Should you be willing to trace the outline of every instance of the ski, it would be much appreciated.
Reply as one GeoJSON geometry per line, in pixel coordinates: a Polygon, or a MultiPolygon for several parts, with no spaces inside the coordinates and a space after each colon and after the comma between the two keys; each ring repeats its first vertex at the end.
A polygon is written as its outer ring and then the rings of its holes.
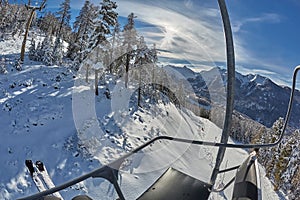
{"type": "MultiPolygon", "coordinates": [[[[30,175],[39,192],[41,192],[51,188],[55,187],[55,186],[50,177],[45,166],[44,165],[42,161],[36,161],[35,166],[34,163],[33,164],[32,160],[27,160],[26,159],[25,164],[28,169],[30,173],[30,175]]],[[[59,192],[57,192],[53,194],[53,198],[54,197],[58,199],[63,200],[63,199],[59,192]]]]}
{"type": "MultiPolygon", "coordinates": [[[[55,186],[51,178],[50,177],[46,168],[42,161],[36,161],[35,165],[36,165],[37,172],[38,176],[45,184],[48,189],[55,187],[55,186]]],[[[62,200],[63,200],[63,197],[59,194],[61,193],[57,192],[53,194],[55,196],[61,199],[62,200]]]]}
{"type": "Polygon", "coordinates": [[[30,173],[30,175],[39,192],[45,191],[46,189],[43,183],[39,177],[38,178],[38,174],[34,167],[32,160],[27,160],[26,159],[25,164],[28,169],[30,173]]]}

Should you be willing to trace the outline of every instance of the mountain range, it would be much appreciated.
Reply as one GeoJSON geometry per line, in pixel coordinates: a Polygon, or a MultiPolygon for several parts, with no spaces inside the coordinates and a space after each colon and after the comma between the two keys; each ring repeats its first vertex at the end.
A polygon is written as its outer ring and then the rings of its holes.
{"type": "MultiPolygon", "coordinates": [[[[273,123],[280,117],[284,118],[286,114],[288,104],[291,90],[289,87],[276,84],[275,82],[268,78],[257,74],[250,74],[244,75],[236,71],[235,76],[235,84],[234,109],[238,112],[243,114],[267,127],[272,127],[273,123]]],[[[227,78],[227,70],[216,67],[207,71],[195,72],[186,67],[178,67],[170,66],[174,69],[181,73],[191,85],[193,87],[195,95],[197,96],[199,105],[206,107],[212,103],[221,102],[225,105],[226,97],[225,89],[227,78]],[[219,72],[219,79],[214,75],[219,72]]],[[[299,128],[299,119],[297,116],[297,112],[300,108],[300,92],[296,89],[291,117],[289,123],[289,127],[293,129],[299,128]]]]}

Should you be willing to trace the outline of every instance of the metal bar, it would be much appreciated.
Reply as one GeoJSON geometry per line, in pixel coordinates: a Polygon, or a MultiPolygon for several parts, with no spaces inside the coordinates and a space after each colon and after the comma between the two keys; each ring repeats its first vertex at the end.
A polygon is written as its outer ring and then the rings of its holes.
{"type": "MultiPolygon", "coordinates": [[[[227,67],[227,100],[226,107],[225,120],[223,130],[222,132],[221,143],[226,144],[228,141],[230,131],[232,123],[232,117],[234,101],[234,94],[235,72],[235,61],[234,48],[232,32],[231,28],[230,21],[225,2],[224,0],[218,0],[218,2],[222,18],[226,42],[227,67]]],[[[226,149],[227,148],[223,146],[219,148],[216,160],[216,163],[213,170],[210,181],[210,184],[214,185],[215,182],[217,177],[220,166],[223,160],[226,149]]]]}
{"type": "Polygon", "coordinates": [[[240,165],[226,169],[222,170],[219,170],[219,173],[223,173],[234,170],[238,169],[240,166],[240,165]]]}
{"type": "Polygon", "coordinates": [[[221,192],[225,190],[227,188],[235,181],[235,177],[233,177],[224,187],[217,189],[212,189],[211,192],[221,192]]]}

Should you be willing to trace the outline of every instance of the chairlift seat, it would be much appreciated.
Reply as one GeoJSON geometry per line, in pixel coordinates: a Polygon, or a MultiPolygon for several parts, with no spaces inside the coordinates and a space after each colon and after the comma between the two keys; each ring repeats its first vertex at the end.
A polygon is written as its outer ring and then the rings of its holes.
{"type": "Polygon", "coordinates": [[[140,196],[137,200],[164,200],[168,199],[177,200],[191,200],[208,199],[212,187],[213,186],[209,184],[199,180],[184,173],[173,168],[168,168],[160,178],[140,196]]]}
{"type": "Polygon", "coordinates": [[[260,200],[261,198],[261,193],[260,182],[259,171],[257,161],[255,155],[250,155],[238,169],[236,174],[234,186],[232,199],[235,200],[241,199],[246,200],[260,200]]]}

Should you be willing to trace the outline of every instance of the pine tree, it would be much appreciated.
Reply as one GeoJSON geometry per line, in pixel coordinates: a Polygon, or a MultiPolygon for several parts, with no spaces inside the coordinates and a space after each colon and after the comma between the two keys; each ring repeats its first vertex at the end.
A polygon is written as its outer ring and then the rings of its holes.
{"type": "Polygon", "coordinates": [[[282,183],[282,189],[284,189],[288,195],[290,199],[296,199],[300,194],[300,176],[299,174],[300,170],[299,164],[300,166],[300,138],[299,131],[296,131],[289,137],[288,142],[289,147],[290,145],[291,151],[289,157],[287,157],[287,165],[281,177],[282,183]]]}
{"type": "Polygon", "coordinates": [[[101,44],[106,43],[107,43],[107,36],[112,34],[111,33],[111,27],[113,27],[117,24],[117,20],[118,14],[114,11],[117,7],[117,3],[110,0],[103,0],[103,1],[100,5],[100,9],[98,13],[99,17],[94,23],[96,28],[95,29],[91,38],[90,39],[90,46],[89,44],[90,49],[92,49],[101,44]]]}
{"type": "Polygon", "coordinates": [[[43,54],[42,58],[42,62],[43,62],[47,65],[53,65],[53,60],[54,62],[53,55],[53,44],[52,40],[53,40],[52,36],[47,35],[44,39],[42,45],[42,54],[43,54]]]}
{"type": "Polygon", "coordinates": [[[120,59],[121,61],[122,53],[122,48],[121,44],[122,44],[120,31],[120,23],[119,25],[118,21],[113,29],[111,43],[111,47],[109,50],[109,62],[108,69],[110,73],[116,72],[121,64],[120,59]]]}
{"type": "MultiPolygon", "coordinates": [[[[29,18],[29,14],[26,8],[22,6],[15,5],[11,5],[11,12],[10,10],[11,16],[9,16],[11,25],[9,26],[11,30],[10,30],[12,34],[13,38],[16,34],[19,34],[19,37],[24,31],[26,22],[25,24],[24,22],[29,18]]],[[[32,24],[35,24],[35,15],[33,18],[32,24]]]]}
{"type": "Polygon", "coordinates": [[[60,65],[62,63],[63,55],[62,43],[60,38],[58,37],[56,37],[56,38],[53,51],[53,62],[58,65],[60,65]]]}
{"type": "Polygon", "coordinates": [[[44,32],[48,34],[54,35],[58,32],[59,28],[59,22],[55,15],[53,13],[49,12],[47,12],[44,16],[39,19],[38,25],[40,29],[44,32]]]}
{"type": "Polygon", "coordinates": [[[99,9],[88,0],[86,0],[81,10],[74,23],[74,41],[69,45],[68,50],[68,57],[69,57],[77,63],[81,63],[83,59],[87,56],[87,50],[89,47],[89,40],[91,36],[91,32],[93,31],[94,27],[94,22],[97,17],[97,10],[99,9]]]}
{"type": "Polygon", "coordinates": [[[10,35],[14,37],[17,33],[21,34],[24,31],[25,23],[29,16],[28,10],[23,6],[15,4],[11,4],[7,2],[4,2],[0,7],[0,38],[2,38],[6,37],[10,35]]]}
{"type": "Polygon", "coordinates": [[[0,56],[0,74],[7,74],[8,72],[6,68],[5,59],[5,57],[3,57],[1,58],[0,56]]]}
{"type": "Polygon", "coordinates": [[[138,82],[139,80],[138,89],[138,106],[141,107],[141,103],[142,89],[142,78],[143,80],[142,73],[145,77],[145,75],[143,71],[143,66],[147,61],[147,51],[148,49],[143,36],[141,36],[137,46],[135,62],[135,67],[136,65],[139,69],[138,68],[139,73],[138,82]]]}
{"type": "Polygon", "coordinates": [[[59,22],[59,26],[58,31],[56,35],[57,37],[62,39],[64,38],[63,33],[63,28],[65,27],[69,27],[69,25],[71,17],[71,13],[70,0],[64,0],[60,5],[60,7],[57,13],[55,13],[59,16],[57,17],[60,23],[59,22]]]}
{"type": "MultiPolygon", "coordinates": [[[[266,161],[265,165],[266,167],[266,175],[274,181],[275,181],[275,176],[277,176],[279,175],[275,173],[275,165],[276,163],[279,159],[281,153],[281,149],[282,143],[280,143],[280,144],[267,150],[265,153],[266,161]]],[[[275,121],[272,127],[272,134],[268,140],[269,141],[272,143],[274,143],[279,137],[281,133],[284,122],[283,118],[280,117],[279,119],[275,121]]]]}
{"type": "Polygon", "coordinates": [[[281,188],[283,184],[282,176],[287,169],[288,164],[288,160],[291,154],[292,150],[291,143],[289,142],[283,142],[285,143],[280,150],[280,153],[277,162],[275,163],[274,170],[274,186],[275,190],[277,190],[281,188]]]}
{"type": "Polygon", "coordinates": [[[53,61],[58,64],[59,64],[62,62],[63,54],[62,45],[63,47],[63,39],[67,39],[67,35],[66,31],[63,30],[67,29],[65,27],[69,28],[70,27],[69,24],[71,17],[71,15],[70,0],[65,0],[64,2],[60,4],[60,6],[59,10],[56,14],[59,16],[57,17],[60,23],[59,26],[58,30],[56,34],[56,39],[54,44],[53,53],[53,61]]]}
{"type": "Polygon", "coordinates": [[[125,56],[126,54],[125,63],[125,86],[127,89],[128,85],[128,81],[130,64],[131,59],[133,59],[134,55],[134,51],[138,42],[138,37],[137,32],[135,28],[135,24],[134,19],[135,18],[137,17],[133,14],[135,13],[132,13],[128,15],[128,21],[126,25],[124,26],[123,35],[124,39],[123,43],[123,47],[125,50],[125,56]]]}
{"type": "Polygon", "coordinates": [[[36,61],[42,61],[42,60],[44,53],[42,48],[42,44],[43,43],[39,42],[36,48],[35,53],[35,57],[36,61]]]}
{"type": "MultiPolygon", "coordinates": [[[[293,176],[291,181],[292,185],[290,190],[289,191],[288,190],[289,194],[290,199],[295,199],[299,198],[300,194],[300,165],[299,165],[300,163],[298,162],[298,165],[295,165],[295,171],[294,176],[293,176]]],[[[298,160],[299,162],[299,158],[298,156],[298,160]]],[[[299,150],[298,153],[299,155],[299,150]]]]}
{"type": "Polygon", "coordinates": [[[36,55],[36,50],[35,39],[33,38],[32,37],[31,42],[29,49],[28,55],[30,60],[37,60],[36,55]]]}

